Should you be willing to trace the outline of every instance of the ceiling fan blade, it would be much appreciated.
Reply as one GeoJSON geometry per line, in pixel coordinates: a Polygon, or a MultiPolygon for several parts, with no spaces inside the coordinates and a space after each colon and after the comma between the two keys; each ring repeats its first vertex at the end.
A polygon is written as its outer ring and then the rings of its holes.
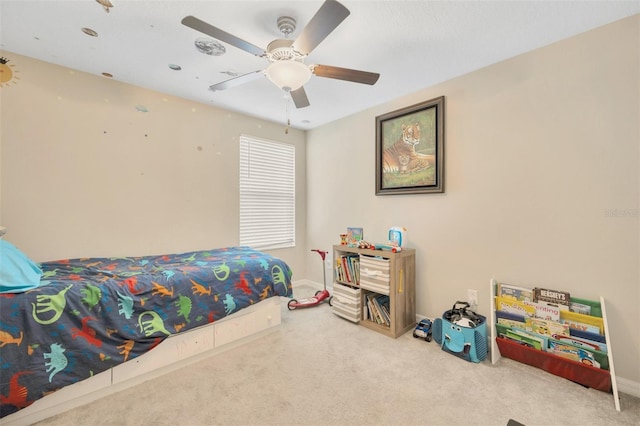
{"type": "Polygon", "coordinates": [[[219,91],[223,90],[256,80],[264,75],[263,71],[260,70],[238,76],[216,84],[210,86],[208,90],[215,91],[219,91]]]}
{"type": "Polygon", "coordinates": [[[218,40],[229,44],[254,55],[261,57],[266,55],[265,50],[224,31],[205,22],[193,16],[187,16],[181,20],[182,24],[214,38],[218,40]]]}
{"type": "Polygon", "coordinates": [[[304,55],[308,54],[320,44],[350,13],[348,9],[340,3],[334,0],[326,0],[297,38],[293,44],[293,49],[304,55]]]}
{"type": "Polygon", "coordinates": [[[315,65],[312,69],[313,74],[320,77],[330,78],[349,81],[363,84],[374,85],[377,81],[380,75],[380,74],[344,68],[324,65],[315,65]]]}
{"type": "Polygon", "coordinates": [[[290,92],[290,94],[297,109],[298,108],[303,108],[309,106],[310,104],[303,86],[295,90],[290,92]]]}

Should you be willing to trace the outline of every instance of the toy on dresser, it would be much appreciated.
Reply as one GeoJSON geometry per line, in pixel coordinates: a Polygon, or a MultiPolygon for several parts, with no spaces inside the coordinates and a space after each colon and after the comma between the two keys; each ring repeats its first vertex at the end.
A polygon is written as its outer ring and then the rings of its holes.
{"type": "Polygon", "coordinates": [[[379,250],[385,250],[394,252],[400,252],[402,249],[403,240],[405,240],[406,233],[406,229],[404,227],[400,227],[394,226],[389,229],[388,237],[389,241],[386,243],[374,243],[374,249],[379,250]]]}

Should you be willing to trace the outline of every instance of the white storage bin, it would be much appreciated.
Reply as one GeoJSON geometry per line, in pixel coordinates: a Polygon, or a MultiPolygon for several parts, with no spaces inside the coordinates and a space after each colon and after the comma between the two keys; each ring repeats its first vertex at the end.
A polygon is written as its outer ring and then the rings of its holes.
{"type": "Polygon", "coordinates": [[[348,286],[335,283],[333,290],[332,307],[333,313],[353,322],[359,322],[361,318],[361,290],[357,288],[353,288],[348,286]]]}
{"type": "Polygon", "coordinates": [[[389,295],[389,287],[390,277],[389,273],[390,263],[389,259],[360,255],[360,286],[365,289],[384,294],[389,295]]]}

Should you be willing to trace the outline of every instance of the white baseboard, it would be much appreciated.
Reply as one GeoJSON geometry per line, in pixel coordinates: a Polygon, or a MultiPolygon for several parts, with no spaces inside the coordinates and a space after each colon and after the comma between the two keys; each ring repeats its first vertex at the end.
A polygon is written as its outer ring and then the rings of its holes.
{"type": "Polygon", "coordinates": [[[618,390],[619,392],[639,398],[640,398],[640,382],[636,382],[628,379],[617,376],[616,378],[618,390]]]}

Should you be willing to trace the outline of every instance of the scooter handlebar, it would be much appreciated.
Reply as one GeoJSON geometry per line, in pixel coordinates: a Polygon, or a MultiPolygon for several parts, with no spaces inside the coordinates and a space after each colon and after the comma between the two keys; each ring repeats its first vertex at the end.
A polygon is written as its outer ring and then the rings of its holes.
{"type": "Polygon", "coordinates": [[[321,257],[324,262],[326,255],[329,252],[318,249],[311,249],[311,251],[317,252],[321,257]]]}

